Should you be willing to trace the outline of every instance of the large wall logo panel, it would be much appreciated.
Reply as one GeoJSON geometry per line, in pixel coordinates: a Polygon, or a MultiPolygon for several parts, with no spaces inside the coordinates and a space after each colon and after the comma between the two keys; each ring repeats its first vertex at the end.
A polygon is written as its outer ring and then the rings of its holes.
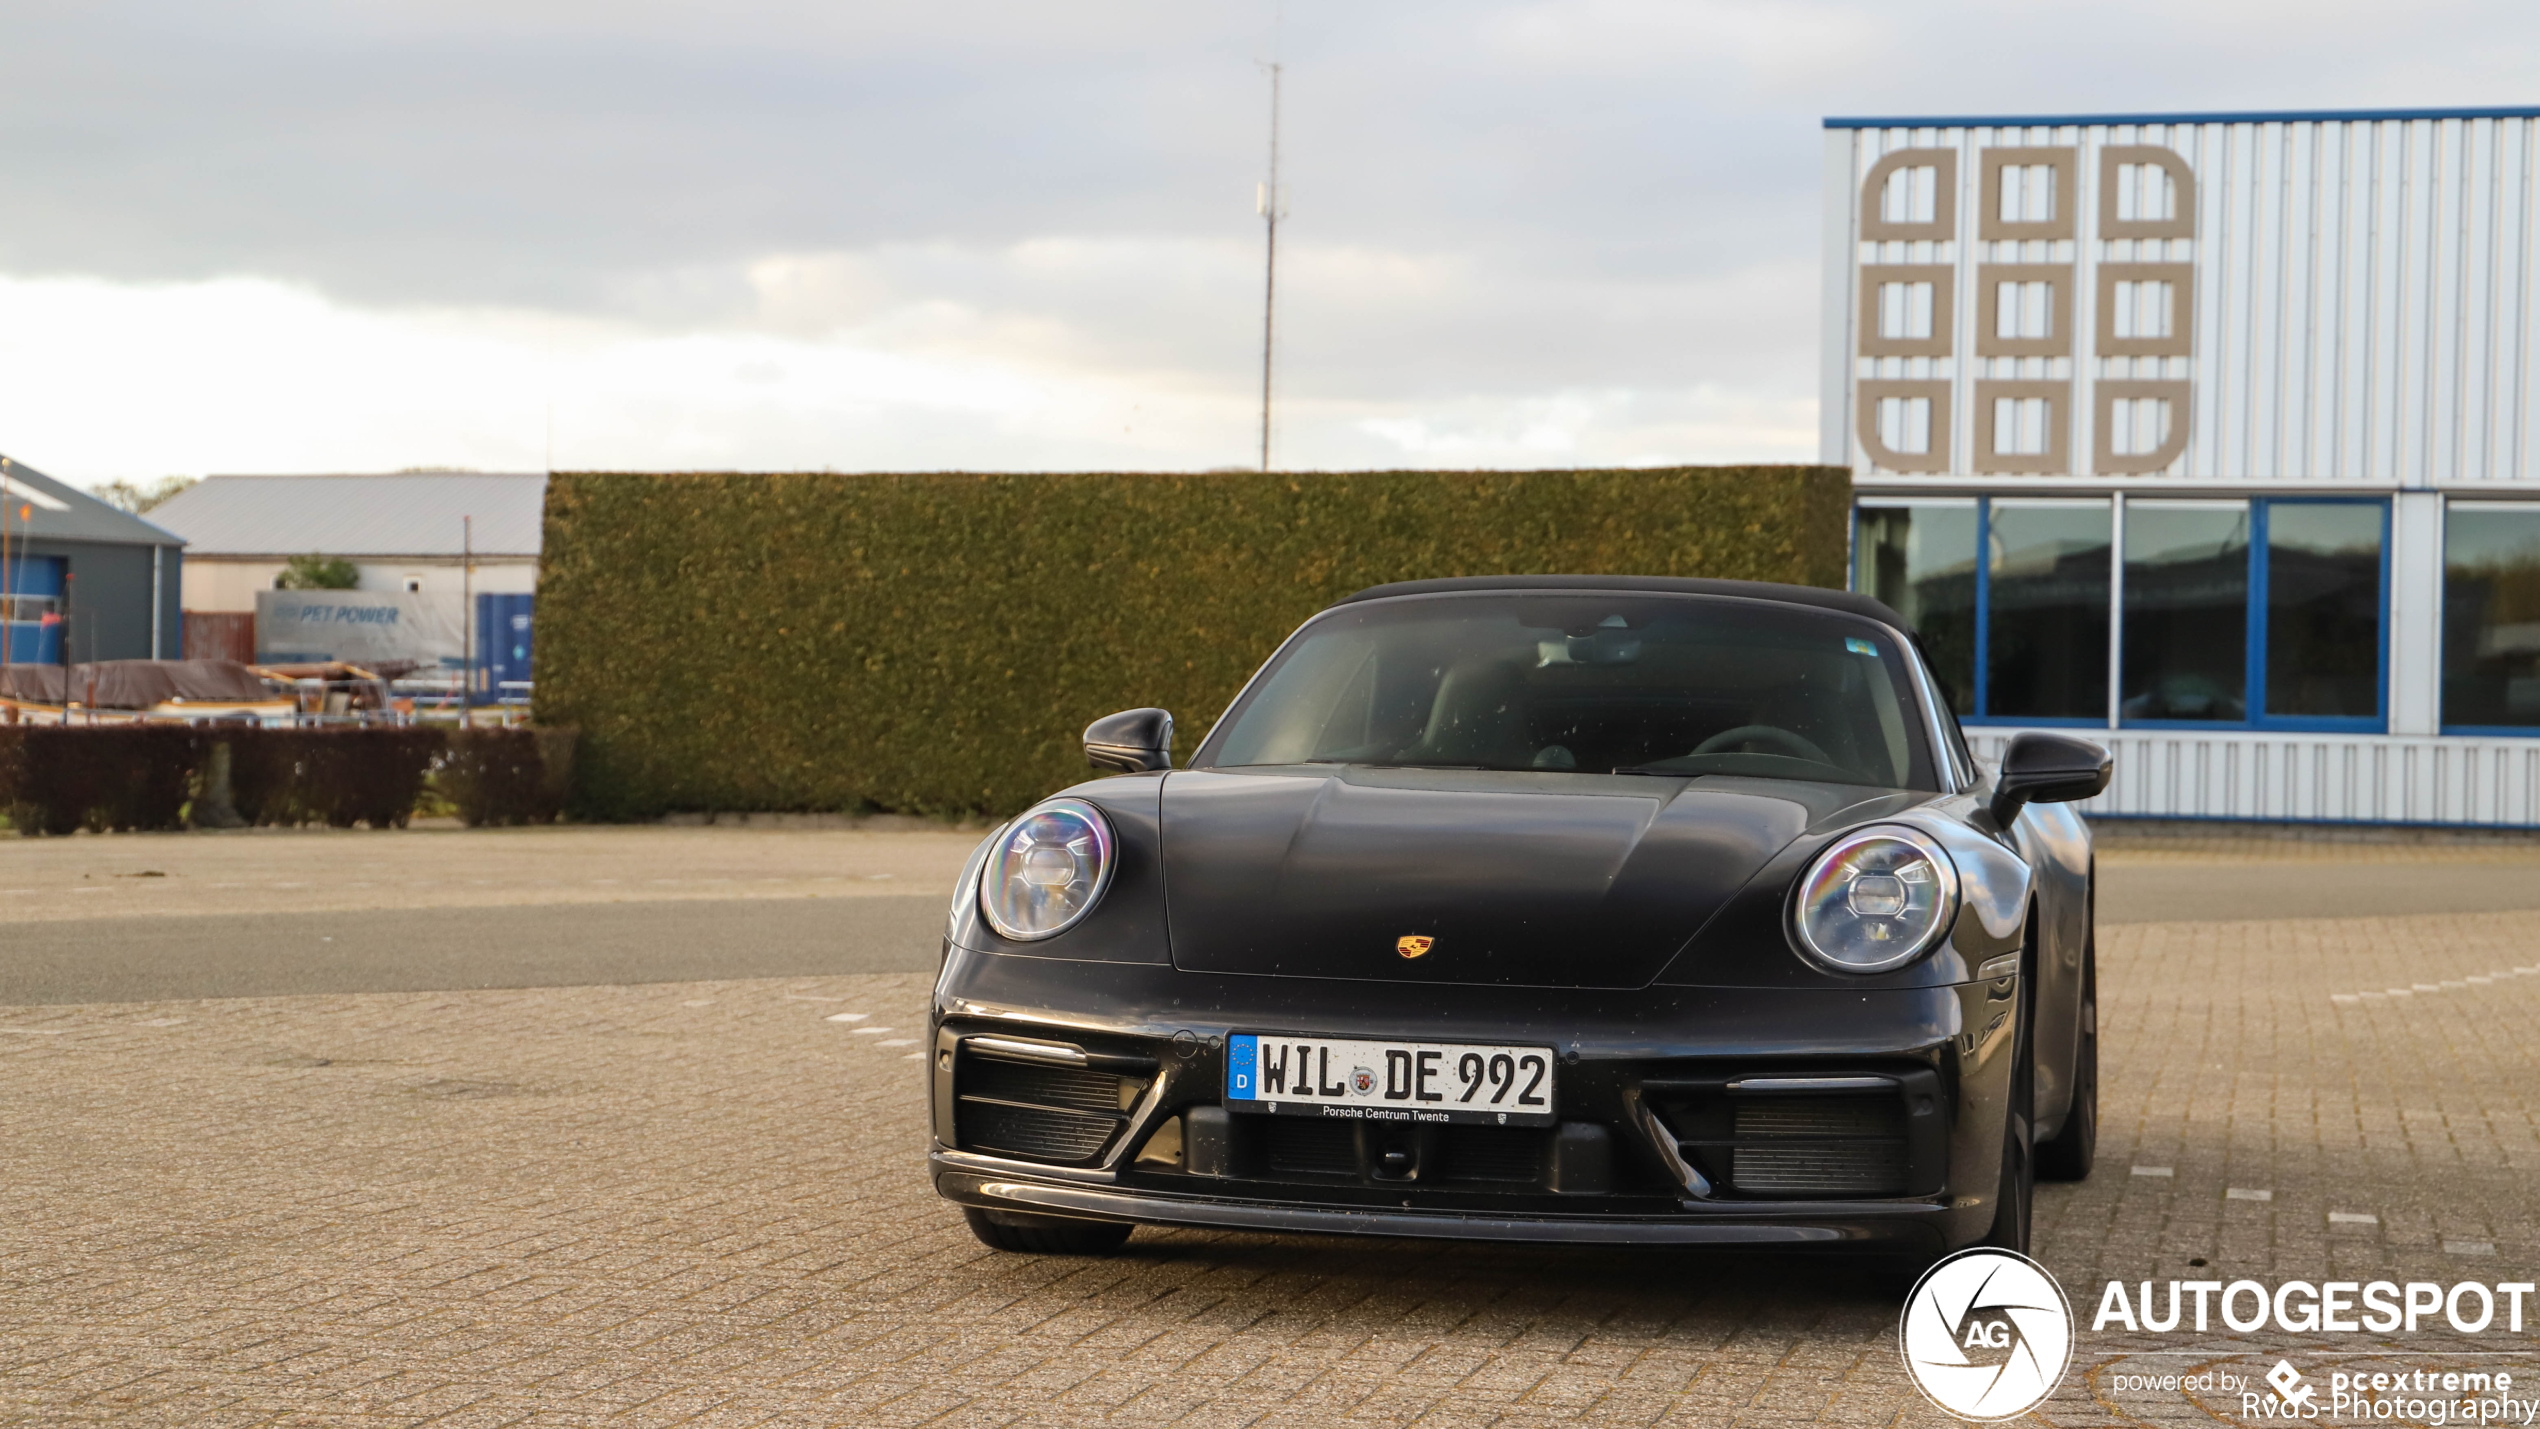
{"type": "Polygon", "coordinates": [[[1968,130],[1962,143],[1899,146],[1867,162],[1856,201],[1852,392],[1858,455],[1873,471],[1941,475],[2150,474],[2173,469],[2189,447],[2195,331],[2196,174],[2185,154],[2153,143],[2041,143],[2019,131],[1968,130]]]}

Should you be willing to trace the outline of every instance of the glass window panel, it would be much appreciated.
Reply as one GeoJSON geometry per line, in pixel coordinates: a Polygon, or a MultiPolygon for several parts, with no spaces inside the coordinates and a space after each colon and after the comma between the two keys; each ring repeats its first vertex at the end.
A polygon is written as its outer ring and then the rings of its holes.
{"type": "Polygon", "coordinates": [[[1860,508],[1853,588],[1892,607],[1920,637],[1934,675],[1954,712],[1971,714],[1974,659],[1974,592],[1976,568],[1976,508],[1969,502],[1860,508]]]}
{"type": "Polygon", "coordinates": [[[2371,717],[2380,713],[2380,645],[2383,507],[2376,503],[2314,503],[2275,501],[2268,504],[2268,592],[2265,713],[2275,716],[2371,717]]]}
{"type": "Polygon", "coordinates": [[[2129,502],[2126,508],[2121,716],[2130,719],[2242,721],[2246,719],[2246,629],[2249,580],[2249,511],[2243,502],[2161,503],[2129,502]]]}
{"type": "Polygon", "coordinates": [[[2442,723],[2448,726],[2540,726],[2540,509],[2458,503],[2447,510],[2444,597],[2442,723]]]}
{"type": "Polygon", "coordinates": [[[1996,501],[1991,507],[1986,715],[1999,717],[2104,718],[2107,706],[2111,517],[2106,503],[2033,505],[1996,501]]]}

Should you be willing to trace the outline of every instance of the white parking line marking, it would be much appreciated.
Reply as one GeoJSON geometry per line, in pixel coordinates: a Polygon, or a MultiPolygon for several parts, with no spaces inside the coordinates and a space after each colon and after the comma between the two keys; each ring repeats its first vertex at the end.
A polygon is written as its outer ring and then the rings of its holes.
{"type": "Polygon", "coordinates": [[[884,1047],[916,1046],[919,1039],[911,1038],[904,1039],[894,1039],[882,1041],[875,1045],[884,1047]]]}
{"type": "Polygon", "coordinates": [[[863,1013],[838,1013],[827,1016],[824,1020],[829,1022],[840,1023],[852,1023],[867,1020],[871,1014],[863,1013]]]}
{"type": "Polygon", "coordinates": [[[63,1035],[64,1029],[6,1028],[0,1028],[0,1034],[29,1035],[38,1035],[42,1036],[63,1035]]]}
{"type": "Polygon", "coordinates": [[[2131,1168],[2131,1175],[2138,1177],[2174,1178],[2174,1168],[2166,1166],[2152,1166],[2138,1165],[2131,1168]]]}
{"type": "Polygon", "coordinates": [[[2378,1224],[2378,1218],[2376,1214],[2332,1211],[2326,1216],[2329,1222],[2335,1224],[2378,1224]]]}
{"type": "Polygon", "coordinates": [[[699,1008],[713,1005],[713,999],[684,1001],[679,1005],[690,1008],[699,1008]]]}
{"type": "Polygon", "coordinates": [[[852,1035],[881,1035],[897,1029],[883,1026],[881,1027],[858,1027],[850,1029],[852,1035]]]}
{"type": "Polygon", "coordinates": [[[2361,1001],[2361,994],[2331,994],[2330,1001],[2341,1003],[2355,1003],[2361,1001]]]}
{"type": "Polygon", "coordinates": [[[2494,1243],[2486,1241],[2456,1240],[2447,1240],[2442,1243],[2443,1250],[2449,1254],[2468,1256],[2492,1256],[2495,1252],[2494,1243]]]}
{"type": "Polygon", "coordinates": [[[2226,1190],[2227,1199],[2261,1202],[2271,1202],[2273,1193],[2268,1189],[2235,1188],[2226,1190]]]}

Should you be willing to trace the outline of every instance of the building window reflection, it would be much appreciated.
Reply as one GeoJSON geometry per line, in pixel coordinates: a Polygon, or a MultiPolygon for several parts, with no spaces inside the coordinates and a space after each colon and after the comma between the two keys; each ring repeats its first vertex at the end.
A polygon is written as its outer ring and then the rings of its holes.
{"type": "Polygon", "coordinates": [[[2107,708],[2111,519],[2107,500],[1995,500],[1988,503],[1985,647],[1985,687],[1980,696],[1983,714],[1996,718],[2104,722],[2107,708]]]}
{"type": "MultiPolygon", "coordinates": [[[[2385,724],[2388,504],[2375,498],[2131,499],[2123,504],[2122,568],[2113,571],[2112,503],[2104,498],[2004,498],[1863,502],[1858,515],[1854,587],[1887,602],[1920,632],[1953,707],[1968,720],[2034,724],[2130,724],[2363,731],[2385,724]],[[2109,692],[2112,596],[2119,604],[2116,699],[2109,692]]],[[[2456,558],[2447,649],[2447,722],[2468,724],[2466,700],[2485,699],[2474,719],[2497,719],[2511,688],[2524,703],[2506,722],[2540,725],[2540,505],[2529,509],[2520,545],[2495,537],[2496,550],[2456,558]]]]}
{"type": "Polygon", "coordinates": [[[2540,725],[2540,506],[2460,502],[2446,510],[2442,653],[2441,722],[2446,729],[2527,731],[2540,725]]]}
{"type": "Polygon", "coordinates": [[[1972,499],[1865,504],[1858,510],[1853,589],[1875,596],[1897,612],[1918,633],[1933,674],[1952,710],[1963,716],[1974,714],[1975,598],[1978,544],[1977,503],[1972,499]]]}
{"type": "Polygon", "coordinates": [[[2245,502],[2133,500],[2126,505],[2121,715],[2128,720],[2244,721],[2247,717],[2246,672],[2250,508],[2245,502]]]}
{"type": "Polygon", "coordinates": [[[2381,708],[2384,507],[2379,502],[2266,502],[2267,581],[2265,714],[2284,718],[2377,719],[2381,708]]]}

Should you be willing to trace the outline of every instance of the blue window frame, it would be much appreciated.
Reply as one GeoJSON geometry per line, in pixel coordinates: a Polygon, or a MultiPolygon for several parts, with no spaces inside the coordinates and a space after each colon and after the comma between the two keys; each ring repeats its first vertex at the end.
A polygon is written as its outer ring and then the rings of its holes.
{"type": "Polygon", "coordinates": [[[2389,509],[2386,499],[2339,497],[2128,500],[2122,572],[2111,570],[2113,504],[2103,498],[1870,499],[1856,508],[1853,588],[1886,601],[1917,627],[1953,707],[1969,724],[2377,732],[2387,729],[2389,509]],[[2123,603],[2114,697],[2108,688],[2111,595],[2123,603]]]}
{"type": "Polygon", "coordinates": [[[2448,501],[2445,512],[2440,727],[2445,734],[2529,736],[2540,729],[2540,502],[2448,501]]]}
{"type": "Polygon", "coordinates": [[[1856,515],[1855,588],[1887,602],[1915,627],[1952,708],[1968,723],[2104,727],[2107,721],[2107,657],[2111,503],[2104,498],[1942,498],[1863,502],[1856,515]]]}
{"type": "Polygon", "coordinates": [[[2188,501],[2128,504],[2121,724],[2150,728],[2239,728],[2329,732],[2383,732],[2387,726],[2389,543],[2389,503],[2377,498],[2303,497],[2213,503],[2207,514],[2188,501]],[[2201,516],[2215,527],[2209,547],[2185,533],[2166,545],[2155,539],[2155,521],[2201,516]],[[2215,623],[2236,602],[2237,630],[2215,623]],[[2237,660],[2215,659],[2237,635],[2237,660]],[[2165,622],[2163,604],[2177,606],[2185,618],[2165,622]],[[2226,517],[2239,510],[2246,518],[2226,532],[2226,517]]]}

